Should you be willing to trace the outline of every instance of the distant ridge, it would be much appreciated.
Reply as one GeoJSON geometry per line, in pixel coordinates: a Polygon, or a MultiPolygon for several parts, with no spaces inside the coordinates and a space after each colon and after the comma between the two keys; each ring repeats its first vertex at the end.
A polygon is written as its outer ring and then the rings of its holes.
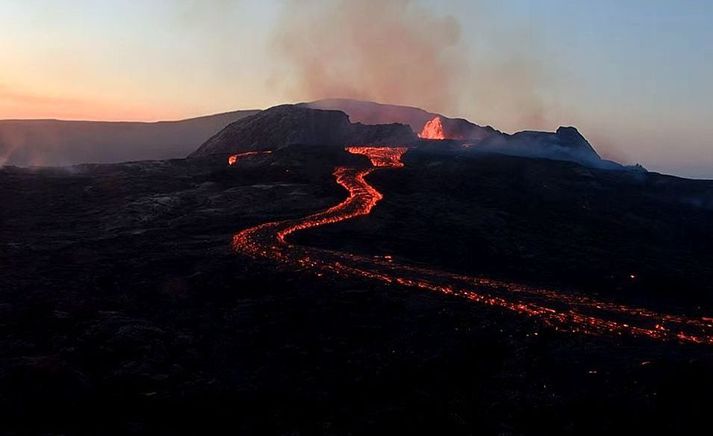
{"type": "Polygon", "coordinates": [[[35,165],[50,166],[72,165],[82,163],[113,163],[125,161],[180,158],[184,157],[213,135],[232,122],[259,112],[255,110],[243,110],[176,121],[141,122],[66,121],[62,120],[0,120],[0,165],[31,166],[35,165]]]}
{"type": "Polygon", "coordinates": [[[325,99],[301,104],[307,107],[318,109],[338,110],[347,113],[351,121],[366,124],[380,124],[399,123],[409,125],[416,134],[421,131],[427,123],[436,117],[440,117],[445,128],[452,133],[452,136],[460,138],[481,139],[500,132],[489,126],[481,126],[464,119],[456,118],[451,118],[441,114],[426,111],[419,108],[407,106],[377,103],[373,102],[338,98],[336,99],[325,99]]]}

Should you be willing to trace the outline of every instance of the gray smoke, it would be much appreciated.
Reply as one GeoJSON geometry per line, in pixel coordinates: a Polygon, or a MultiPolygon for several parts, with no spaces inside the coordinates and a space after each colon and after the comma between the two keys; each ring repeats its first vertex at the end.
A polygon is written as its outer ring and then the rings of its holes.
{"type": "Polygon", "coordinates": [[[484,6],[477,6],[478,14],[461,21],[452,16],[442,15],[412,0],[337,0],[333,1],[309,0],[288,0],[283,8],[272,38],[272,47],[280,66],[270,80],[277,86],[281,86],[291,99],[310,100],[333,97],[343,97],[417,106],[449,115],[466,116],[481,123],[495,125],[506,130],[552,127],[547,124],[548,105],[541,97],[551,65],[544,65],[533,53],[534,36],[514,24],[509,28],[491,26],[490,11],[484,6]]]}

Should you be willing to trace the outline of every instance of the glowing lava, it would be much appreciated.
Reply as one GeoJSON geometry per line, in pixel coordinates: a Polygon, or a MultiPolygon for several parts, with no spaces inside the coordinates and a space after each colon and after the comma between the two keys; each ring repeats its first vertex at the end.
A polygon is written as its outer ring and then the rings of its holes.
{"type": "Polygon", "coordinates": [[[228,157],[228,165],[231,166],[235,165],[238,161],[238,160],[243,158],[260,154],[270,154],[271,152],[270,150],[266,150],[264,151],[253,151],[240,153],[232,155],[228,157]]]}
{"type": "Polygon", "coordinates": [[[346,147],[346,151],[353,154],[360,154],[368,157],[374,167],[382,167],[399,168],[404,166],[400,159],[407,150],[407,147],[380,147],[358,146],[346,147]]]}
{"type": "Polygon", "coordinates": [[[443,140],[447,139],[445,133],[441,117],[437,116],[431,120],[426,123],[421,131],[418,136],[423,139],[443,140]]]}
{"type": "Polygon", "coordinates": [[[299,269],[306,269],[322,276],[327,274],[337,277],[360,278],[447,294],[481,304],[492,306],[537,319],[554,330],[595,335],[626,335],[657,340],[675,340],[687,343],[713,345],[713,319],[661,313],[641,308],[601,301],[582,295],[526,286],[514,283],[461,275],[398,263],[389,256],[370,257],[328,250],[293,245],[286,240],[289,235],[297,231],[343,221],[368,214],[384,196],[366,181],[365,177],[377,169],[402,167],[401,157],[408,149],[401,147],[347,147],[348,152],[368,156],[374,166],[365,169],[337,167],[333,173],[338,183],[348,191],[347,199],[328,209],[302,218],[262,224],[242,231],[233,236],[233,247],[235,251],[252,257],[272,260],[299,269]]]}

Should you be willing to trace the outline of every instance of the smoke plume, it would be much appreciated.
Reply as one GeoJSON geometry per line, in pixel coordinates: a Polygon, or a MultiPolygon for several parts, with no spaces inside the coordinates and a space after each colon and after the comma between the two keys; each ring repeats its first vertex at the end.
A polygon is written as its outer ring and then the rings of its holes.
{"type": "Polygon", "coordinates": [[[519,29],[495,28],[489,25],[487,8],[478,6],[483,12],[468,18],[467,27],[452,16],[442,15],[413,0],[336,0],[332,1],[308,0],[288,0],[285,4],[271,41],[275,54],[283,62],[271,79],[274,86],[281,86],[291,99],[306,100],[334,97],[343,97],[417,106],[449,115],[461,115],[505,129],[552,127],[546,125],[546,104],[540,97],[540,88],[544,85],[545,69],[536,59],[530,57],[527,49],[533,38],[519,29]]]}

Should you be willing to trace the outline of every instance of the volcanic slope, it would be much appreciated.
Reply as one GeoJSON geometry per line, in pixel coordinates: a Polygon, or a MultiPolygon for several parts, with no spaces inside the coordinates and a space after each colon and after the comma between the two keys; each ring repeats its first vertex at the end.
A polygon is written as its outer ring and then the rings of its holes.
{"type": "Polygon", "coordinates": [[[453,118],[414,107],[387,104],[347,99],[325,99],[302,104],[305,106],[316,109],[325,109],[342,111],[349,115],[350,121],[368,124],[376,124],[399,123],[409,125],[414,132],[421,132],[429,122],[437,118],[442,124],[446,132],[445,137],[451,139],[459,139],[480,140],[500,132],[489,126],[481,126],[461,118],[453,118]]]}
{"type": "Polygon", "coordinates": [[[242,152],[260,150],[274,150],[291,145],[306,144],[341,147],[345,144],[373,144],[412,143],[418,139],[409,126],[395,123],[389,124],[367,125],[350,122],[348,116],[343,112],[337,111],[312,109],[296,105],[283,105],[271,108],[231,124],[206,142],[189,157],[196,157],[210,155],[226,155],[242,152]]]}
{"type": "Polygon", "coordinates": [[[451,118],[440,114],[429,112],[419,108],[346,99],[327,99],[302,104],[309,108],[340,110],[349,115],[350,120],[369,124],[382,123],[399,123],[408,124],[421,139],[430,140],[447,140],[459,142],[463,146],[479,151],[486,151],[517,156],[546,158],[556,160],[573,161],[593,168],[622,169],[619,164],[602,159],[584,137],[573,127],[561,127],[555,132],[526,131],[513,134],[503,133],[489,126],[484,127],[461,118],[451,118]]]}

